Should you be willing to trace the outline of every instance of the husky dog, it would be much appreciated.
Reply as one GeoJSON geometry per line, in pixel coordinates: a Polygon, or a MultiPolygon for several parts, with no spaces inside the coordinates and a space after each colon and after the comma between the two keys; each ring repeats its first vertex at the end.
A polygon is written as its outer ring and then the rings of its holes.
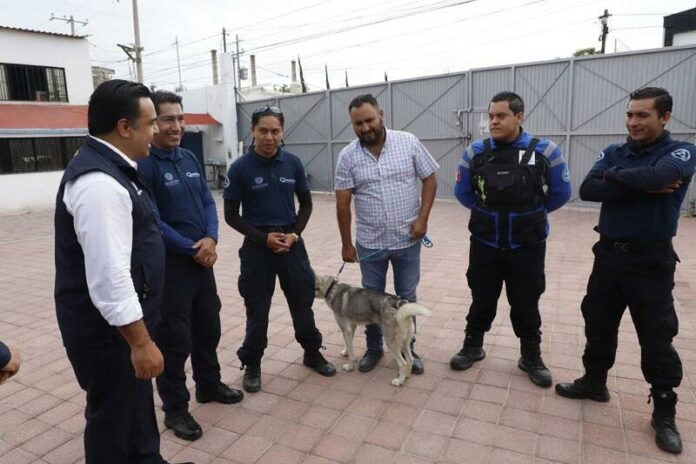
{"type": "Polygon", "coordinates": [[[348,357],[348,362],[342,366],[345,371],[352,371],[357,360],[353,347],[354,332],[357,326],[375,323],[381,327],[386,345],[394,356],[398,366],[399,376],[390,382],[395,386],[401,386],[410,375],[413,364],[413,358],[410,347],[410,342],[414,332],[413,316],[430,316],[430,311],[423,306],[383,292],[351,286],[340,282],[332,276],[320,276],[315,274],[315,295],[323,298],[331,309],[343,335],[346,349],[340,354],[348,357]]]}

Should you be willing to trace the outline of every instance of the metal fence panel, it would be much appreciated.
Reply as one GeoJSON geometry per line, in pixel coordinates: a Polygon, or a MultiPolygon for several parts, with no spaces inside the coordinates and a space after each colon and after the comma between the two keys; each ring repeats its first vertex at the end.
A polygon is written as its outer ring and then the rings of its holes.
{"type": "MultiPolygon", "coordinates": [[[[624,116],[629,92],[645,85],[666,87],[674,97],[674,110],[668,128],[680,139],[696,142],[696,45],[662,49],[503,66],[445,75],[266,99],[238,104],[239,133],[247,147],[250,142],[250,119],[252,111],[267,104],[279,106],[286,116],[285,139],[288,149],[298,155],[306,165],[313,190],[333,191],[333,175],[338,154],[355,137],[347,108],[353,97],[371,92],[385,109],[387,127],[413,132],[440,163],[438,197],[452,197],[454,178],[462,151],[472,140],[488,137],[487,110],[491,96],[502,90],[512,90],[524,97],[526,109],[524,128],[537,136],[549,138],[561,147],[568,162],[573,186],[573,198],[577,199],[579,185],[601,150],[610,143],[621,143],[625,138],[624,116]]],[[[691,187],[684,208],[696,202],[696,179],[691,187]]]]}

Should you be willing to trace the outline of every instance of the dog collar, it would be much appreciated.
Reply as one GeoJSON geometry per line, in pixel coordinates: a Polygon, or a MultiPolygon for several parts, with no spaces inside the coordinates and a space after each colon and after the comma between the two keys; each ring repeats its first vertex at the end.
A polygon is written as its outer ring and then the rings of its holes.
{"type": "Polygon", "coordinates": [[[325,292],[324,298],[328,297],[329,294],[338,281],[337,279],[332,279],[332,282],[327,289],[326,294],[325,292]]]}

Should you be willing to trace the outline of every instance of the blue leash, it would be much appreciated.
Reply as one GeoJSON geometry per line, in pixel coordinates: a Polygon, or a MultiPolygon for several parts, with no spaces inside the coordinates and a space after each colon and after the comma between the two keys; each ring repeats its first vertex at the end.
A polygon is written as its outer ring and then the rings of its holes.
{"type": "MultiPolygon", "coordinates": [[[[378,254],[388,250],[393,247],[405,241],[406,240],[400,240],[395,242],[382,249],[378,250],[361,258],[359,256],[357,262],[360,262],[361,260],[365,260],[378,254]]],[[[426,235],[421,238],[421,244],[427,248],[432,248],[434,244],[430,238],[426,235]]],[[[344,269],[346,262],[344,261],[340,267],[337,273],[335,278],[337,279],[344,269]]]]}

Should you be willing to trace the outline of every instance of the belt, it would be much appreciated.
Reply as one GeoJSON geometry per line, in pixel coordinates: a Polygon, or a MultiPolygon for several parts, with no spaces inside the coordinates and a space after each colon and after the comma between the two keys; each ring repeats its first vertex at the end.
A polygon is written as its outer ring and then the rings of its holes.
{"type": "Polygon", "coordinates": [[[254,226],[260,231],[269,233],[270,232],[286,233],[290,233],[294,231],[294,225],[290,224],[292,225],[276,226],[254,226]]]}
{"type": "Polygon", "coordinates": [[[672,244],[672,240],[668,240],[645,242],[619,241],[614,241],[607,238],[601,237],[600,241],[606,249],[618,254],[626,254],[640,252],[661,250],[670,248],[672,244]]]}

